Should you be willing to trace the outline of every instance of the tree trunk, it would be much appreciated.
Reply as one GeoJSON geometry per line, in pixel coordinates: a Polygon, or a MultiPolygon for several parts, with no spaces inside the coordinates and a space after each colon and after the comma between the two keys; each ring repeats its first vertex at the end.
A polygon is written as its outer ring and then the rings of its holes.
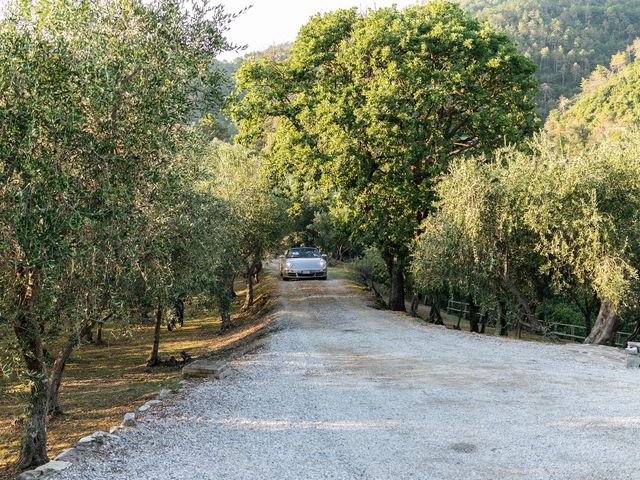
{"type": "Polygon", "coordinates": [[[596,321],[589,336],[585,339],[585,343],[589,344],[606,345],[615,342],[615,336],[623,323],[617,314],[615,309],[609,301],[603,300],[601,304],[600,310],[596,321]]]}
{"type": "Polygon", "coordinates": [[[389,310],[396,311],[406,312],[405,299],[404,272],[404,259],[399,258],[389,255],[387,258],[387,265],[390,281],[390,292],[388,304],[389,310]]]}
{"type": "Polygon", "coordinates": [[[26,364],[27,374],[31,384],[29,403],[26,414],[24,433],[19,455],[18,466],[21,470],[42,465],[49,461],[46,451],[47,441],[48,382],[39,325],[27,312],[19,312],[16,317],[14,323],[14,331],[19,342],[21,352],[26,364]]]}
{"type": "Polygon", "coordinates": [[[479,310],[473,299],[469,299],[469,314],[470,328],[470,332],[475,333],[479,333],[478,310],[479,310]]]}
{"type": "Polygon", "coordinates": [[[410,312],[411,317],[417,317],[418,315],[418,308],[420,300],[418,294],[414,293],[412,300],[410,312]]]}
{"type": "Polygon", "coordinates": [[[26,368],[27,374],[31,384],[28,407],[26,412],[23,435],[18,462],[18,469],[33,468],[44,464],[49,461],[46,450],[47,446],[47,421],[48,383],[41,332],[41,326],[32,314],[35,294],[37,287],[35,275],[26,267],[18,276],[23,285],[16,296],[18,311],[13,320],[13,327],[26,368]]]}
{"type": "Polygon", "coordinates": [[[255,264],[253,276],[254,274],[254,283],[257,284],[260,282],[260,275],[262,271],[263,267],[262,261],[258,261],[256,265],[255,264]]]}
{"type": "Polygon", "coordinates": [[[496,331],[496,335],[501,336],[508,336],[508,330],[506,316],[506,302],[500,300],[497,304],[497,308],[496,331]]]}
{"type": "Polygon", "coordinates": [[[235,291],[234,285],[235,279],[235,275],[231,275],[229,283],[229,289],[230,297],[233,298],[237,298],[237,295],[235,291]]]}
{"type": "Polygon", "coordinates": [[[244,306],[241,308],[246,309],[250,307],[254,304],[254,276],[255,264],[252,262],[247,268],[246,276],[247,280],[247,289],[244,306]]]}
{"type": "Polygon", "coordinates": [[[72,336],[67,341],[61,350],[53,365],[49,387],[48,398],[48,413],[51,415],[59,415],[63,414],[63,411],[59,404],[59,391],[65,366],[73,350],[78,343],[76,337],[72,336]]]}
{"type": "Polygon", "coordinates": [[[535,317],[535,315],[531,308],[528,301],[524,297],[510,276],[506,267],[503,273],[503,279],[508,289],[513,295],[524,312],[524,318],[527,318],[525,323],[522,318],[520,321],[520,328],[525,325],[532,330],[539,332],[543,330],[542,326],[535,317]]]}
{"type": "Polygon", "coordinates": [[[220,312],[221,322],[221,331],[223,332],[231,328],[231,317],[230,313],[231,303],[231,298],[223,292],[218,298],[220,312]]]}
{"type": "Polygon", "coordinates": [[[433,300],[433,304],[430,310],[429,318],[429,322],[436,325],[444,325],[444,324],[440,311],[438,304],[438,299],[436,296],[433,300]]]}
{"type": "MultiPolygon", "coordinates": [[[[87,332],[91,332],[93,326],[96,322],[84,322],[79,333],[71,335],[58,355],[53,365],[49,387],[48,396],[48,411],[49,415],[62,415],[63,411],[59,404],[59,392],[64,371],[67,362],[73,351],[78,345],[81,339],[86,338],[87,332]]],[[[111,314],[98,323],[98,337],[96,342],[101,342],[101,330],[103,322],[111,316],[111,314]]]]}
{"type": "Polygon", "coordinates": [[[160,363],[159,352],[159,348],[161,327],[163,311],[162,305],[160,303],[157,308],[156,315],[156,319],[154,333],[154,341],[151,353],[149,358],[147,362],[147,367],[154,367],[160,363]]]}
{"type": "Polygon", "coordinates": [[[102,338],[102,334],[103,326],[104,322],[100,322],[98,325],[97,330],[97,334],[95,342],[96,345],[103,345],[104,343],[102,338]]]}

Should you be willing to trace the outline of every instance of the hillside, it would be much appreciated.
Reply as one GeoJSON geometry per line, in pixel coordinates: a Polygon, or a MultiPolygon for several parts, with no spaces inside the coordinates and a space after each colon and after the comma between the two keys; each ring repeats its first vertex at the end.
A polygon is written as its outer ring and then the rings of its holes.
{"type": "Polygon", "coordinates": [[[640,122],[640,46],[640,40],[636,40],[628,49],[613,56],[609,68],[599,67],[583,83],[581,93],[569,101],[563,102],[558,109],[550,113],[545,128],[557,137],[561,135],[566,143],[587,143],[599,140],[615,131],[620,131],[640,122]]]}
{"type": "Polygon", "coordinates": [[[505,31],[538,66],[541,89],[539,96],[540,114],[544,117],[554,108],[561,97],[572,97],[579,91],[582,78],[587,76],[599,65],[607,64],[611,56],[631,43],[640,33],[640,0],[521,0],[459,0],[460,5],[482,19],[486,20],[496,28],[505,31]]]}

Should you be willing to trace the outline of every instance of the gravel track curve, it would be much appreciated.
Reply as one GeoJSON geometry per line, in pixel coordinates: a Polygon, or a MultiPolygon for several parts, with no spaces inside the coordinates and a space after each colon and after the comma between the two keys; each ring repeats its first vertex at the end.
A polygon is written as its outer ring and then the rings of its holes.
{"type": "Polygon", "coordinates": [[[137,427],[117,432],[121,438],[97,449],[54,478],[74,480],[85,479],[297,479],[560,479],[601,480],[630,477],[636,474],[640,419],[637,403],[640,372],[624,369],[624,357],[616,350],[591,347],[538,344],[471,334],[422,325],[403,315],[371,309],[362,293],[340,280],[280,282],[281,304],[278,327],[265,347],[232,363],[233,374],[223,380],[193,381],[181,393],[145,415],[137,427]]]}

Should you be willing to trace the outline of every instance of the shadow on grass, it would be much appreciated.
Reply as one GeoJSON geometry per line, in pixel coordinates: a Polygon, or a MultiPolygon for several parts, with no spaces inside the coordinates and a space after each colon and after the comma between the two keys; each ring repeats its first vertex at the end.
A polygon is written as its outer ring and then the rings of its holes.
{"type": "MultiPolygon", "coordinates": [[[[60,395],[65,415],[51,420],[48,425],[50,459],[77,442],[79,438],[98,430],[107,430],[121,422],[123,415],[155,396],[162,388],[177,389],[181,374],[181,366],[148,369],[145,364],[153,343],[153,325],[125,327],[112,324],[104,328],[103,337],[109,341],[104,346],[86,345],[74,352],[66,367],[60,395]]],[[[245,312],[239,309],[244,299],[240,294],[234,305],[233,328],[221,335],[219,318],[211,312],[195,312],[185,319],[185,326],[170,333],[164,327],[161,334],[160,351],[163,360],[173,356],[180,358],[180,351],[186,351],[193,357],[213,354],[238,338],[251,334],[271,307],[271,295],[274,279],[268,277],[256,286],[256,307],[245,312]]],[[[20,442],[21,426],[15,423],[25,411],[27,388],[15,380],[4,385],[0,393],[0,480],[7,480],[17,473],[14,468],[20,442]]],[[[63,339],[49,345],[50,352],[56,352],[63,339]]],[[[3,335],[8,332],[0,331],[0,338],[10,338],[3,335]]]]}

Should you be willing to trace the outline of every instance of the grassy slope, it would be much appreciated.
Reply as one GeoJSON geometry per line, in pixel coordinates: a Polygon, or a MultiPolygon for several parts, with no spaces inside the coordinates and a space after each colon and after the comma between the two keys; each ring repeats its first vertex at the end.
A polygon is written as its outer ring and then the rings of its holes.
{"type": "MultiPolygon", "coordinates": [[[[126,412],[131,411],[153,397],[163,388],[176,389],[181,376],[180,367],[162,367],[150,370],[144,366],[152,345],[154,326],[148,325],[120,331],[111,327],[102,332],[107,346],[87,345],[74,353],[66,369],[61,392],[61,404],[67,414],[49,423],[49,454],[51,458],[77,442],[79,438],[98,430],[106,430],[119,423],[126,412]]],[[[163,359],[173,355],[180,359],[179,353],[184,350],[194,357],[213,351],[254,330],[256,323],[269,307],[269,293],[273,286],[273,279],[269,278],[257,285],[256,310],[244,313],[238,312],[234,313],[234,321],[237,327],[227,334],[219,335],[220,322],[218,316],[187,312],[184,327],[171,333],[163,327],[160,350],[163,359]]],[[[26,398],[24,386],[15,383],[6,387],[0,396],[0,480],[9,479],[15,472],[12,465],[17,458],[21,429],[14,423],[24,409],[26,398]]]]}

